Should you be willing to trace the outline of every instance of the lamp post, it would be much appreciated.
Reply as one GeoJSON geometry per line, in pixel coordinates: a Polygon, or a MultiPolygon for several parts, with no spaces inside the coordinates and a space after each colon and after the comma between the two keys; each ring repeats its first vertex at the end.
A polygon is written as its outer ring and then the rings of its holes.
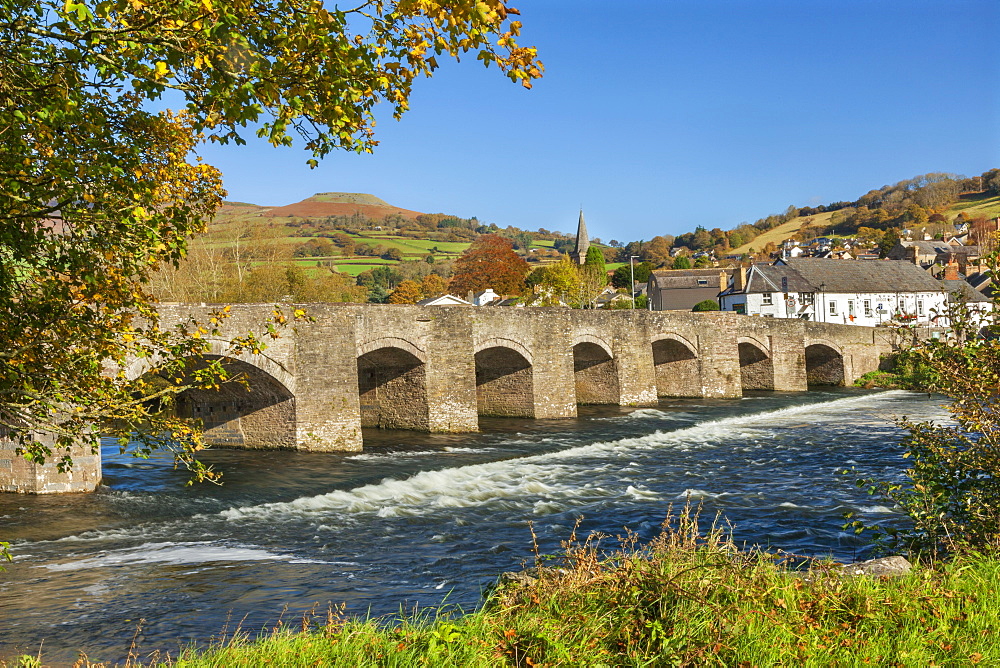
{"type": "Polygon", "coordinates": [[[822,322],[826,322],[827,317],[825,305],[825,294],[824,296],[825,283],[821,283],[819,286],[821,298],[820,312],[822,315],[822,322]]]}
{"type": "Polygon", "coordinates": [[[632,309],[635,310],[636,308],[635,292],[634,269],[634,265],[633,260],[640,256],[631,255],[629,256],[630,270],[630,277],[631,281],[630,285],[630,289],[632,300],[632,309]]]}

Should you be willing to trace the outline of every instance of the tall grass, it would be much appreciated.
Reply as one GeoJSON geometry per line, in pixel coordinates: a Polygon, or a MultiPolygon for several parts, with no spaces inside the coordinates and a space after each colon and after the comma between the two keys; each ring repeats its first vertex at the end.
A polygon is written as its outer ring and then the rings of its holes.
{"type": "Polygon", "coordinates": [[[660,536],[645,545],[629,535],[616,549],[604,550],[599,536],[565,542],[560,556],[540,559],[540,564],[491,590],[481,610],[463,615],[442,611],[375,620],[349,619],[334,608],[323,617],[308,616],[292,625],[280,624],[257,640],[241,630],[204,648],[189,648],[173,659],[147,658],[143,664],[174,668],[286,666],[731,666],[1000,665],[1000,563],[993,557],[967,553],[935,568],[920,569],[894,579],[857,576],[833,563],[811,562],[806,569],[790,570],[787,558],[755,550],[741,552],[718,526],[701,533],[695,513],[684,513],[666,523],[660,536]]]}

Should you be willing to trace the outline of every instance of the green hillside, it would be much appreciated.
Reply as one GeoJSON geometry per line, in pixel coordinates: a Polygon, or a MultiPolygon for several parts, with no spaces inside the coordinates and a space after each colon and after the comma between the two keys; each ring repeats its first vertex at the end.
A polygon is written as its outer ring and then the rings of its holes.
{"type": "Polygon", "coordinates": [[[329,192],[325,193],[318,193],[307,200],[322,202],[382,206],[386,207],[390,206],[387,202],[371,194],[338,192],[329,192]]]}

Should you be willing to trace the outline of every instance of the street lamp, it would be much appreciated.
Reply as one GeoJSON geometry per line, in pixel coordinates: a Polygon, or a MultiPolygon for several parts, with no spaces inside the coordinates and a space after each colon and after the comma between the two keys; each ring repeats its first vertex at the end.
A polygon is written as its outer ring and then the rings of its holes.
{"type": "Polygon", "coordinates": [[[635,310],[636,308],[635,292],[634,269],[633,259],[637,258],[640,256],[631,255],[629,256],[630,270],[630,275],[631,281],[630,286],[630,290],[632,298],[632,309],[635,310]]]}
{"type": "MultiPolygon", "coordinates": [[[[824,292],[825,288],[825,283],[821,283],[819,286],[821,298],[820,311],[820,315],[822,315],[822,322],[826,322],[827,318],[826,307],[826,301],[824,292]]],[[[819,321],[818,317],[816,321],[819,321]]]]}

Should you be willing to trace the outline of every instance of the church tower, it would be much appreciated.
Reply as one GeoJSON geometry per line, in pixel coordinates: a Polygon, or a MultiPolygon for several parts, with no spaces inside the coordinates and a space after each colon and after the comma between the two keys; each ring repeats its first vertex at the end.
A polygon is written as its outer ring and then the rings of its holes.
{"type": "Polygon", "coordinates": [[[579,265],[584,265],[590,245],[590,242],[583,213],[581,208],[579,219],[575,248],[570,254],[571,259],[579,265]]]}

